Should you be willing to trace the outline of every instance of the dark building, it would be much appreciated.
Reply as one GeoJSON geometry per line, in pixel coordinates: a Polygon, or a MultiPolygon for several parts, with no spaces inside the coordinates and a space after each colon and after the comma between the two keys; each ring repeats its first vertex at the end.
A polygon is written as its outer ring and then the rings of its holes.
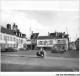
{"type": "Polygon", "coordinates": [[[76,48],[79,52],[79,37],[75,42],[76,48]]]}
{"type": "Polygon", "coordinates": [[[34,50],[37,44],[37,40],[39,33],[32,33],[31,38],[30,36],[31,44],[32,45],[28,45],[29,48],[33,50],[34,50]]]}

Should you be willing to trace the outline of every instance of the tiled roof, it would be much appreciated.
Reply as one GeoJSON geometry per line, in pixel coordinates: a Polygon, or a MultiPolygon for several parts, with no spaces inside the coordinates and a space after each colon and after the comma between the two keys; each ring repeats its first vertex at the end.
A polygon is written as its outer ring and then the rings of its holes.
{"type": "Polygon", "coordinates": [[[68,37],[67,33],[66,35],[62,33],[60,32],[61,33],[57,32],[59,33],[54,32],[56,33],[50,33],[49,36],[40,36],[36,39],[52,39],[57,38],[55,39],[63,38],[68,38],[68,37]],[[64,37],[62,36],[64,35],[64,37]]]}
{"type": "Polygon", "coordinates": [[[49,36],[40,36],[36,39],[53,39],[49,36]]]}
{"type": "Polygon", "coordinates": [[[1,26],[1,32],[4,33],[12,35],[15,35],[15,31],[10,29],[7,29],[1,26]]]}
{"type": "Polygon", "coordinates": [[[65,37],[63,38],[68,38],[68,34],[65,34],[61,32],[56,32],[54,33],[50,33],[51,38],[52,37],[61,38],[65,37]]]}
{"type": "Polygon", "coordinates": [[[56,33],[50,33],[50,36],[55,37],[56,35],[56,33]]]}
{"type": "Polygon", "coordinates": [[[16,31],[12,29],[8,29],[3,27],[2,25],[1,27],[1,32],[4,33],[12,35],[14,35],[18,37],[24,38],[25,38],[26,35],[21,33],[19,30],[16,31]],[[19,36],[19,33],[23,35],[21,36],[23,37],[19,36]],[[17,32],[18,34],[18,35],[16,35],[17,32]]]}

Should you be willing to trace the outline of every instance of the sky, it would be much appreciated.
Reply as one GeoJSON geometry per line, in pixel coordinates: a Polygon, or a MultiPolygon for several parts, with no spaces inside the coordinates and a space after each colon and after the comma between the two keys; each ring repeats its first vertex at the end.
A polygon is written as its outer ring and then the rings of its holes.
{"type": "Polygon", "coordinates": [[[7,23],[9,23],[13,25],[13,23],[15,23],[19,26],[18,27],[23,34],[24,32],[29,39],[30,35],[30,27],[31,29],[34,33],[41,33],[38,35],[48,35],[48,32],[56,32],[54,31],[61,32],[65,32],[69,34],[71,39],[71,41],[72,41],[76,40],[79,36],[79,28],[80,30],[79,23],[79,7],[78,0],[76,1],[2,1],[1,4],[1,23],[0,25],[5,26],[6,26],[7,23]]]}

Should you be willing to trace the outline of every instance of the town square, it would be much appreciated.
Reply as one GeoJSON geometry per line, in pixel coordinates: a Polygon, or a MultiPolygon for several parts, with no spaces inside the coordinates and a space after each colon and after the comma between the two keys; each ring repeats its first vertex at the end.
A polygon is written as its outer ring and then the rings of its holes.
{"type": "Polygon", "coordinates": [[[1,72],[79,72],[79,28],[80,30],[79,21],[79,2],[78,0],[76,1],[62,1],[64,0],[59,1],[55,1],[49,0],[51,1],[46,0],[42,1],[24,1],[26,0],[22,1],[7,1],[3,0],[5,1],[1,1],[1,14],[0,33],[0,49],[1,63],[0,61],[1,67],[1,72]]]}

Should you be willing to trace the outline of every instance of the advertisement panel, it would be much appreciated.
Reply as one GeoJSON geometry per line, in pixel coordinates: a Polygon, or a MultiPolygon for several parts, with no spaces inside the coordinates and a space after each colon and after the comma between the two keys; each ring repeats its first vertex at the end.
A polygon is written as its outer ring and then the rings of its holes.
{"type": "Polygon", "coordinates": [[[52,39],[45,39],[43,40],[37,40],[37,46],[46,47],[44,46],[48,47],[49,45],[49,47],[54,45],[55,43],[56,45],[56,40],[52,39]]]}
{"type": "Polygon", "coordinates": [[[49,47],[54,45],[57,44],[63,44],[63,45],[67,44],[67,39],[43,39],[41,40],[37,40],[37,46],[40,47],[48,47],[49,45],[49,47]]]}

